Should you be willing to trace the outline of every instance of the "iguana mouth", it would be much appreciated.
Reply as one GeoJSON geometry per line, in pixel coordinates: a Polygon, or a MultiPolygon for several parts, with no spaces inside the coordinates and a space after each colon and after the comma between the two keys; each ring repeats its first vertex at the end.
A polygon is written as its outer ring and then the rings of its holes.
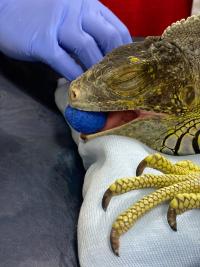
{"type": "Polygon", "coordinates": [[[129,124],[134,123],[134,121],[149,119],[155,117],[162,117],[166,115],[163,113],[159,113],[152,111],[147,111],[139,109],[134,110],[116,111],[112,111],[108,112],[107,119],[105,124],[103,128],[99,131],[95,133],[89,134],[87,134],[81,133],[81,138],[85,140],[93,139],[95,137],[102,136],[109,133],[111,134],[115,134],[115,130],[125,127],[129,124]]]}
{"type": "Polygon", "coordinates": [[[143,117],[149,116],[151,114],[156,114],[153,112],[149,112],[142,110],[129,110],[125,111],[110,111],[108,114],[107,120],[105,126],[100,130],[103,131],[109,130],[114,128],[119,127],[132,121],[136,119],[140,119],[143,117]]]}

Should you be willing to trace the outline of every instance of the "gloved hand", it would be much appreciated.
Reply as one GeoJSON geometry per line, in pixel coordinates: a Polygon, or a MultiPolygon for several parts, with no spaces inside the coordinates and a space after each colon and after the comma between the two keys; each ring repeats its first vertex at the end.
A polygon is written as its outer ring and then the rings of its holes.
{"type": "Polygon", "coordinates": [[[83,72],[82,68],[77,63],[70,55],[71,54],[80,60],[85,67],[88,68],[99,61],[107,52],[120,45],[131,42],[131,39],[127,29],[119,20],[116,16],[97,0],[4,0],[0,0],[0,51],[9,56],[20,60],[41,61],[49,65],[59,73],[70,80],[74,79],[83,72]]]}

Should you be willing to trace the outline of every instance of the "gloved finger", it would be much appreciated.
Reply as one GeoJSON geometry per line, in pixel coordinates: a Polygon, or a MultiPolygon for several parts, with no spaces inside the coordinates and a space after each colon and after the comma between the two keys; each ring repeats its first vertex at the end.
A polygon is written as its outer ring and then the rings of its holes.
{"type": "Polygon", "coordinates": [[[73,80],[83,73],[83,69],[78,65],[72,57],[68,54],[57,44],[56,43],[51,54],[46,56],[45,57],[42,61],[43,61],[49,65],[56,71],[69,80],[73,80]]]}
{"type": "MultiPolygon", "coordinates": [[[[83,64],[86,68],[90,68],[93,65],[100,61],[103,57],[103,55],[93,37],[88,34],[82,30],[78,29],[74,29],[68,30],[69,26],[70,25],[66,26],[67,31],[66,34],[60,34],[59,39],[59,43],[62,47],[68,51],[69,51],[79,59],[83,64]]],[[[63,27],[64,31],[65,27],[63,27]]]]}
{"type": "Polygon", "coordinates": [[[102,51],[104,55],[109,52],[113,49],[123,44],[123,42],[119,32],[118,32],[114,26],[113,26],[99,13],[98,15],[94,16],[91,15],[89,18],[85,18],[84,17],[82,27],[83,25],[83,30],[87,32],[89,34],[95,39],[102,51]]]}
{"type": "Polygon", "coordinates": [[[122,39],[123,43],[123,44],[127,44],[132,42],[132,39],[129,32],[127,28],[109,9],[102,4],[100,2],[101,7],[101,11],[104,18],[114,26],[118,31],[122,39]]]}

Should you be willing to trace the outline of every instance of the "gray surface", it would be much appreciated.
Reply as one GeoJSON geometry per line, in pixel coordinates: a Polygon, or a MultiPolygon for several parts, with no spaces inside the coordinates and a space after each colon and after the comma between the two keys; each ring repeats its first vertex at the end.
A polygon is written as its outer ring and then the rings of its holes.
{"type": "Polygon", "coordinates": [[[0,69],[0,112],[0,267],[30,267],[34,266],[41,267],[68,267],[78,266],[76,243],[76,230],[78,214],[81,203],[81,190],[84,171],[76,147],[71,138],[70,133],[62,117],[54,108],[52,87],[49,91],[50,97],[43,91],[46,78],[42,78],[34,74],[32,79],[32,70],[27,71],[14,64],[14,68],[9,60],[2,58],[0,69]],[[38,92],[37,96],[31,93],[38,92]],[[45,98],[47,103],[42,103],[45,98]],[[16,77],[20,76],[19,81],[16,77]]]}

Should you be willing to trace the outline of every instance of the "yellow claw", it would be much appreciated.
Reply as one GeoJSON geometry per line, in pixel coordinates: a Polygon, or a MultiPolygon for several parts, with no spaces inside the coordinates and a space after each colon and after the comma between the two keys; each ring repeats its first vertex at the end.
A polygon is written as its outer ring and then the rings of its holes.
{"type": "Polygon", "coordinates": [[[124,212],[122,213],[118,216],[113,224],[112,229],[112,233],[114,230],[115,236],[114,234],[114,239],[111,238],[111,247],[115,249],[114,250],[118,251],[120,247],[117,247],[118,242],[115,241],[120,238],[120,236],[129,230],[137,220],[147,212],[158,205],[167,200],[172,199],[175,195],[176,197],[177,192],[184,193],[188,191],[189,190],[192,192],[196,192],[196,190],[200,190],[200,181],[199,179],[195,179],[191,181],[189,180],[182,182],[166,187],[159,189],[152,193],[144,197],[124,212]]]}
{"type": "Polygon", "coordinates": [[[177,226],[176,215],[177,217],[176,209],[172,208],[169,207],[167,214],[167,217],[168,223],[170,226],[172,230],[177,231],[177,226]]]}
{"type": "Polygon", "coordinates": [[[182,161],[173,165],[170,161],[159,154],[155,154],[147,157],[140,163],[137,169],[137,174],[142,174],[145,167],[151,167],[164,172],[164,175],[159,175],[147,174],[140,176],[119,179],[108,188],[103,197],[102,201],[102,205],[105,211],[106,210],[112,197],[113,196],[128,192],[128,191],[141,188],[155,187],[160,189],[144,197],[118,216],[112,226],[110,237],[111,247],[115,255],[119,256],[119,242],[120,236],[129,230],[137,220],[147,212],[164,201],[171,200],[167,216],[168,221],[171,228],[176,231],[177,229],[176,216],[189,209],[200,207],[200,167],[190,161],[182,161]]]}
{"type": "Polygon", "coordinates": [[[115,255],[119,257],[119,235],[117,231],[113,228],[111,230],[110,237],[110,241],[112,250],[115,255]]]}
{"type": "Polygon", "coordinates": [[[160,171],[166,174],[176,174],[181,175],[186,174],[193,171],[196,172],[196,171],[200,171],[200,167],[197,165],[196,165],[190,161],[183,161],[178,164],[179,163],[174,164],[169,161],[169,160],[158,153],[155,154],[147,156],[144,160],[141,161],[136,170],[136,176],[138,176],[142,175],[143,172],[146,167],[152,168],[160,171]]]}
{"type": "Polygon", "coordinates": [[[172,230],[177,231],[177,223],[176,218],[178,214],[181,214],[188,210],[194,209],[196,208],[200,208],[200,193],[186,193],[182,194],[177,194],[171,201],[169,205],[169,207],[167,215],[167,219],[169,224],[172,229],[172,230]]]}
{"type": "Polygon", "coordinates": [[[159,188],[165,187],[176,183],[185,181],[190,179],[192,174],[188,175],[170,175],[172,174],[162,175],[145,174],[143,175],[138,177],[134,177],[124,178],[116,180],[113,184],[111,184],[104,194],[102,201],[102,206],[105,211],[106,211],[112,197],[118,195],[137,189],[148,188],[152,187],[159,188]]]}
{"type": "Polygon", "coordinates": [[[112,191],[109,189],[108,188],[104,194],[102,201],[102,207],[104,210],[105,211],[106,211],[108,206],[113,194],[112,195],[112,191]]]}

